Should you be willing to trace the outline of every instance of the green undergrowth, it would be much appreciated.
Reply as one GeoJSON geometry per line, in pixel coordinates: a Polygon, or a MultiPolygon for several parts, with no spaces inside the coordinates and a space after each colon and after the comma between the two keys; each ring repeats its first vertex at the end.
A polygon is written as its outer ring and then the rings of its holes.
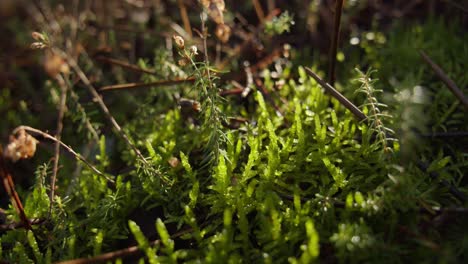
{"type": "MultiPolygon", "coordinates": [[[[398,73],[395,78],[410,78],[417,75],[417,83],[434,89],[433,100],[446,104],[451,94],[439,95],[437,90],[446,90],[430,74],[428,68],[419,61],[416,69],[387,69],[382,65],[400,63],[369,57],[378,72],[354,71],[353,78],[342,82],[347,89],[362,90],[353,96],[353,100],[369,118],[361,123],[336,100],[332,98],[298,66],[289,66],[280,77],[284,83],[278,93],[284,100],[267,96],[254,89],[248,99],[249,107],[236,103],[233,98],[197,97],[200,93],[189,85],[173,86],[174,92],[202,101],[201,115],[186,112],[177,104],[170,91],[157,88],[129,99],[139,102],[122,126],[147,158],[149,166],[135,161],[135,154],[113,134],[102,134],[89,157],[97,167],[115,179],[114,184],[83,166],[76,178],[63,172],[59,174],[59,193],[53,206],[51,219],[34,227],[34,234],[21,228],[2,233],[0,257],[8,261],[22,263],[43,263],[92,256],[135,245],[142,249],[145,261],[152,263],[309,263],[313,262],[344,263],[456,262],[467,257],[468,242],[466,214],[451,213],[442,210],[467,205],[457,200],[447,185],[466,194],[466,156],[457,145],[427,142],[412,154],[413,160],[407,159],[402,150],[408,148],[401,122],[409,122],[406,116],[397,112],[407,109],[396,103],[383,107],[379,83],[387,84],[389,72],[398,73]],[[221,111],[226,117],[241,116],[248,121],[238,129],[221,128],[220,121],[202,117],[211,115],[205,111],[221,111]],[[224,140],[213,144],[212,131],[207,131],[204,126],[213,126],[224,140]],[[208,156],[216,161],[206,164],[206,158],[214,146],[219,154],[208,156]],[[420,169],[419,161],[428,164],[426,169],[420,169]],[[277,111],[270,100],[281,106],[277,111]]],[[[46,163],[37,168],[35,186],[23,193],[26,215],[31,218],[45,218],[49,210],[48,183],[52,164],[46,163]]],[[[449,127],[461,117],[449,114],[436,103],[422,106],[420,111],[429,111],[432,130],[449,127]]],[[[405,31],[390,37],[383,54],[390,54],[409,33],[405,31]]],[[[263,73],[265,89],[273,91],[276,84],[267,70],[263,73]]],[[[468,57],[465,52],[465,60],[451,60],[456,74],[468,57]]],[[[395,84],[397,91],[383,91],[401,97],[405,86],[395,84]]],[[[461,87],[466,87],[466,75],[455,77],[461,87]]],[[[11,207],[7,211],[8,218],[19,220],[11,207]]],[[[195,89],[208,89],[206,85],[197,83],[195,89]]],[[[405,59],[414,54],[397,53],[405,59]]],[[[118,116],[121,120],[127,113],[123,110],[118,116]]],[[[202,72],[198,72],[198,78],[206,78],[202,72]]],[[[177,70],[167,75],[179,76],[177,70]]],[[[147,67],[152,67],[150,63],[140,62],[147,67]]],[[[143,80],[151,81],[150,77],[144,75],[143,80]]],[[[418,32],[426,33],[424,26],[418,32]]]]}

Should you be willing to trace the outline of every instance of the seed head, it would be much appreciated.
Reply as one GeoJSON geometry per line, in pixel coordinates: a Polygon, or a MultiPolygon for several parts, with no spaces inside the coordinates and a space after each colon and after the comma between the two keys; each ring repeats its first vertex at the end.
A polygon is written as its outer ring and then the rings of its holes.
{"type": "Polygon", "coordinates": [[[196,55],[198,55],[198,50],[196,46],[195,45],[191,45],[193,46],[190,46],[189,51],[191,56],[196,55]]]}
{"type": "Polygon", "coordinates": [[[184,47],[184,40],[181,36],[175,35],[174,34],[173,39],[175,43],[178,48],[183,49],[184,47]]]}

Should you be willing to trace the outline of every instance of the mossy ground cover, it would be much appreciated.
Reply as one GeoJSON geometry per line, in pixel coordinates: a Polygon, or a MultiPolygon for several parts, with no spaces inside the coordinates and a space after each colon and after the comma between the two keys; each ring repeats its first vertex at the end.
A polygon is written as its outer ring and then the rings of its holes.
{"type": "Polygon", "coordinates": [[[0,108],[6,122],[1,127],[7,154],[7,135],[19,124],[57,133],[52,139],[27,126],[23,129],[41,141],[33,158],[14,163],[2,158],[2,174],[12,174],[30,226],[24,223],[6,191],[2,193],[0,257],[6,263],[47,263],[63,261],[71,263],[183,263],[381,263],[424,262],[459,263],[468,258],[467,185],[467,123],[466,108],[423,61],[418,52],[425,51],[465,93],[467,86],[468,37],[462,10],[444,5],[447,14],[434,15],[417,13],[416,21],[403,18],[383,26],[375,19],[363,26],[354,20],[372,10],[372,3],[345,4],[343,20],[363,28],[343,26],[343,39],[338,56],[337,80],[334,85],[368,117],[361,121],[306,73],[306,67],[327,79],[320,42],[311,47],[303,44],[301,34],[313,29],[296,28],[305,24],[311,26],[311,17],[325,21],[319,14],[325,7],[312,2],[305,10],[301,2],[289,6],[277,1],[283,12],[265,6],[264,23],[257,2],[241,4],[227,1],[224,8],[216,0],[191,3],[163,1],[151,10],[121,2],[108,10],[127,12],[128,17],[106,16],[102,6],[84,7],[65,4],[63,9],[52,4],[25,8],[35,26],[18,25],[18,18],[11,18],[5,28],[21,28],[15,43],[45,45],[31,56],[44,56],[46,70],[18,69],[18,81],[7,83],[0,97],[0,108]],[[62,147],[58,163],[54,138],[58,138],[75,151],[76,155],[62,147]],[[255,28],[234,12],[258,18],[260,26],[255,28]],[[84,21],[74,25],[71,10],[78,10],[84,21]],[[107,86],[98,94],[108,113],[89,90],[107,86]],[[53,174],[57,176],[54,199],[50,199],[53,174]],[[24,83],[22,94],[12,89],[10,85],[24,83]],[[117,89],[116,84],[131,84],[137,88],[117,89]],[[104,58],[117,58],[121,63],[104,63],[104,58]],[[35,40],[25,37],[38,30],[35,40]],[[173,20],[167,20],[170,14],[181,15],[173,20]],[[36,84],[27,78],[40,79],[36,84]]]}

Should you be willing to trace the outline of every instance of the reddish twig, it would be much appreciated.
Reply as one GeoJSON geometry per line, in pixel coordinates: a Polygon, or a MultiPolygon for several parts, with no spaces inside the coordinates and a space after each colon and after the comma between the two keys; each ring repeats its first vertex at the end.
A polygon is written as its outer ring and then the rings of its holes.
{"type": "Polygon", "coordinates": [[[263,23],[265,19],[265,15],[262,7],[259,1],[260,0],[252,0],[254,8],[258,18],[259,18],[260,23],[263,23]]]}
{"type": "Polygon", "coordinates": [[[315,79],[317,83],[318,83],[329,93],[355,115],[358,119],[360,121],[366,120],[367,117],[365,115],[361,110],[350,101],[334,88],[329,84],[325,82],[309,68],[305,67],[305,69],[308,75],[315,79]]]}
{"type": "Polygon", "coordinates": [[[24,208],[20,199],[15,189],[14,183],[10,173],[6,165],[6,163],[1,147],[0,150],[0,176],[2,180],[4,188],[7,192],[11,202],[19,216],[24,227],[28,230],[32,230],[31,224],[26,215],[24,211],[24,208]]]}
{"type": "Polygon", "coordinates": [[[458,88],[454,81],[450,79],[444,71],[435,63],[429,58],[429,56],[422,51],[419,51],[421,56],[426,63],[431,67],[434,72],[458,99],[464,106],[467,111],[468,109],[468,100],[464,95],[462,91],[458,88]]]}
{"type": "Polygon", "coordinates": [[[122,90],[123,89],[146,88],[148,87],[163,86],[185,83],[193,83],[196,79],[192,77],[186,79],[168,80],[159,81],[146,83],[132,83],[113,85],[106,86],[99,88],[99,91],[122,90]]]}

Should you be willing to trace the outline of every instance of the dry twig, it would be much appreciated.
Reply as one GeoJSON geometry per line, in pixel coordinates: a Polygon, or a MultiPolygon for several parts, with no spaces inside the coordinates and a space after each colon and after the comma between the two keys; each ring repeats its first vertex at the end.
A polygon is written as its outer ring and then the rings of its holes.
{"type": "Polygon", "coordinates": [[[467,111],[468,109],[468,98],[465,97],[463,93],[457,86],[454,81],[450,79],[444,71],[435,63],[431,60],[427,54],[422,51],[419,51],[421,56],[426,63],[431,67],[434,72],[444,83],[449,89],[460,101],[464,106],[467,111]]]}
{"type": "Polygon", "coordinates": [[[155,74],[155,72],[150,70],[144,69],[140,67],[129,63],[125,61],[119,60],[113,58],[109,58],[104,56],[99,56],[95,59],[106,63],[107,63],[120,66],[127,69],[137,72],[149,74],[155,74]]]}
{"type": "Polygon", "coordinates": [[[55,51],[63,57],[78,76],[79,78],[88,89],[102,110],[106,117],[110,122],[114,128],[117,132],[124,140],[141,160],[146,166],[151,167],[149,163],[139,150],[131,141],[127,134],[122,130],[120,126],[112,115],[104,102],[86,75],[81,69],[73,58],[66,53],[59,49],[53,47],[54,51],[55,51]]]}
{"type": "Polygon", "coordinates": [[[329,58],[329,72],[328,70],[329,78],[329,83],[332,87],[333,86],[335,81],[335,72],[336,58],[339,39],[340,32],[340,28],[342,9],[344,0],[336,0],[335,12],[334,17],[334,29],[331,43],[330,47],[329,58]]]}
{"type": "Polygon", "coordinates": [[[60,87],[61,91],[57,121],[57,128],[55,137],[57,140],[55,143],[55,150],[53,167],[53,171],[51,179],[50,201],[49,216],[52,210],[54,199],[56,179],[58,172],[58,166],[60,154],[60,143],[63,126],[63,120],[65,109],[66,100],[66,96],[68,88],[65,80],[62,75],[56,75],[56,79],[60,87]]]}
{"type": "Polygon", "coordinates": [[[163,86],[176,84],[185,83],[193,83],[196,79],[192,77],[190,78],[184,79],[170,80],[166,80],[153,82],[145,83],[130,83],[114,85],[104,86],[98,89],[100,91],[120,90],[125,89],[144,88],[148,87],[163,86]]]}
{"type": "MultiPolygon", "coordinates": [[[[111,252],[106,253],[90,258],[82,258],[60,262],[56,264],[85,264],[104,263],[120,258],[130,257],[131,256],[135,256],[143,253],[139,246],[132,246],[127,248],[111,252]]],[[[188,228],[172,235],[171,238],[172,239],[176,238],[193,231],[192,228],[188,228]]],[[[160,244],[161,240],[154,240],[149,243],[149,246],[154,246],[160,244]]]]}
{"type": "Polygon", "coordinates": [[[329,93],[335,98],[349,110],[361,121],[366,120],[367,118],[363,112],[356,106],[339,92],[329,84],[325,82],[309,68],[305,67],[305,69],[308,75],[312,77],[329,93]]]}
{"type": "Polygon", "coordinates": [[[52,140],[54,142],[58,143],[77,158],[78,159],[87,165],[91,170],[97,174],[106,178],[109,182],[114,183],[114,180],[111,179],[96,168],[91,164],[83,157],[78,153],[61,141],[54,137],[49,134],[37,129],[27,126],[19,126],[13,130],[13,134],[16,134],[18,131],[23,130],[40,135],[45,138],[52,140]]]}
{"type": "Polygon", "coordinates": [[[5,157],[3,156],[3,152],[0,147],[0,178],[2,179],[3,185],[9,196],[12,204],[20,217],[23,226],[28,230],[32,230],[31,224],[26,215],[24,211],[24,208],[20,199],[16,191],[13,180],[9,171],[6,164],[5,157]]]}

